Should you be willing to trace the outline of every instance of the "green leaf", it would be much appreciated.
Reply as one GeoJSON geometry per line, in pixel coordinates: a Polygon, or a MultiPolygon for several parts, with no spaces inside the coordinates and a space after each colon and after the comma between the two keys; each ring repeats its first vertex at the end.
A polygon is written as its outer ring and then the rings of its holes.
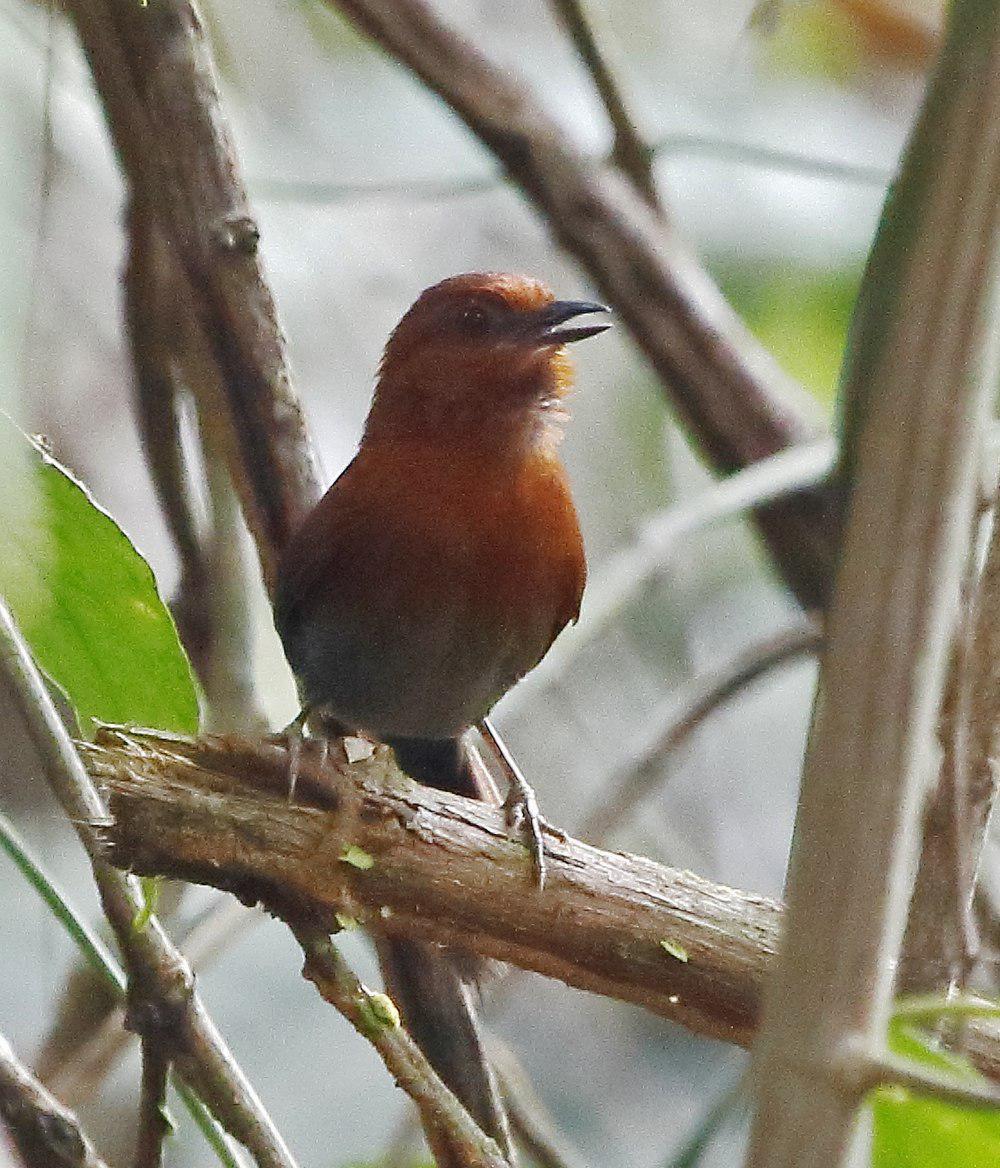
{"type": "Polygon", "coordinates": [[[40,667],[65,694],[75,710],[84,734],[91,735],[96,721],[142,725],[185,733],[198,731],[198,701],[191,671],[170,615],[157,590],[151,569],[113,519],[97,505],[85,488],[40,445],[0,417],[0,595],[4,596],[40,667]]]}
{"type": "Polygon", "coordinates": [[[156,913],[161,891],[164,881],[162,877],[150,876],[145,876],[140,878],[139,882],[142,894],[142,904],[132,921],[131,926],[134,933],[138,933],[145,929],[153,915],[156,913]]]}
{"type": "Polygon", "coordinates": [[[688,963],[689,957],[687,950],[679,943],[670,939],[665,938],[659,942],[660,946],[669,954],[676,959],[684,963],[688,963]]]}
{"type": "Polygon", "coordinates": [[[374,866],[375,860],[371,855],[356,845],[351,844],[344,846],[339,858],[343,862],[361,870],[369,870],[374,866]]]}
{"type": "MultiPolygon", "coordinates": [[[[871,1103],[874,1122],[872,1168],[977,1168],[1000,1164],[1000,1113],[963,1108],[926,1097],[918,1097],[901,1088],[883,1088],[873,1094],[871,1103]]],[[[892,1052],[921,1066],[966,1082],[983,1082],[982,1077],[963,1058],[934,1048],[931,1041],[901,1022],[894,1022],[889,1028],[889,1045],[892,1052]]]]}
{"type": "Polygon", "coordinates": [[[371,1036],[385,1029],[398,1029],[401,1025],[401,1017],[395,1004],[387,994],[362,988],[362,995],[358,1003],[362,1028],[371,1036]]]}

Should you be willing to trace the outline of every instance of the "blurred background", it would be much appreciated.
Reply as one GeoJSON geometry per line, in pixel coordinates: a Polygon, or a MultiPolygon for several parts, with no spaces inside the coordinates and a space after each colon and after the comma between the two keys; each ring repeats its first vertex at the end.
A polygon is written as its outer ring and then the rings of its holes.
{"type": "MultiPolygon", "coordinates": [[[[817,416],[828,418],[850,306],[884,194],[934,51],[943,2],[930,0],[815,0],[811,2],[592,0],[589,9],[617,59],[621,80],[644,135],[658,144],[656,174],[672,217],[752,328],[815,397],[817,416]]],[[[504,269],[540,275],[564,298],[591,293],[520,197],[499,179],[492,159],[434,97],[313,0],[212,0],[202,5],[262,234],[262,250],[288,336],[293,367],[329,481],[353,454],[385,335],[422,287],[459,270],[504,269]]],[[[678,542],[648,586],[616,603],[614,566],[650,517],[700,497],[711,483],[672,421],[659,385],[620,329],[577,350],[578,386],[565,448],[587,541],[593,594],[614,614],[609,624],[559,655],[543,679],[500,706],[497,718],[552,820],[572,830],[631,762],[680,687],[803,619],[772,575],[745,523],[720,524],[678,542]]],[[[48,441],[149,557],[166,597],[177,584],[177,566],[149,481],[130,411],[130,375],[121,332],[122,190],[89,76],[66,22],[27,0],[0,0],[0,407],[48,441]]],[[[667,1167],[739,1077],[744,1056],[640,1012],[522,974],[488,1009],[492,1027],[519,1053],[544,1102],[590,1166],[667,1167]]],[[[371,1052],[299,977],[299,957],[284,928],[264,921],[225,948],[199,976],[208,1005],[302,1164],[330,1168],[380,1163],[408,1108],[371,1052]]],[[[814,668],[801,658],[743,691],[660,767],[655,792],[629,808],[607,843],[766,894],[781,892],[814,668]]],[[[547,5],[536,0],[439,0],[438,10],[529,84],[581,148],[606,152],[610,132],[588,79],[547,5]]],[[[8,863],[0,859],[0,1027],[27,1058],[44,1039],[73,957],[69,945],[8,863]]],[[[78,847],[28,761],[0,774],[0,799],[81,906],[94,902],[78,847]]],[[[77,1083],[84,1123],[108,1154],[129,1148],[137,1065],[131,1054],[101,1087],[77,1083]]],[[[295,713],[294,692],[260,594],[255,619],[258,696],[274,726],[295,713]]],[[[698,1163],[717,1167],[738,1162],[739,1116],[715,1130],[698,1163]]],[[[208,1151],[185,1122],[170,1147],[171,1165],[206,1164],[208,1151]]],[[[378,979],[363,939],[348,936],[344,948],[368,981],[378,979]]],[[[184,918],[193,919],[212,899],[201,889],[186,901],[184,918]]]]}

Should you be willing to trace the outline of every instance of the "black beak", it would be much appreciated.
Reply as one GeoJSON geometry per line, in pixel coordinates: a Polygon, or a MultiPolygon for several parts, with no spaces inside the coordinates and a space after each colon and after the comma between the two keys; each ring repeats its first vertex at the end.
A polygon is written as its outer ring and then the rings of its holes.
{"type": "Polygon", "coordinates": [[[607,307],[598,303],[581,301],[554,301],[531,315],[529,337],[540,345],[560,345],[594,336],[612,327],[610,320],[572,327],[565,327],[567,322],[583,315],[610,312],[607,307]]]}

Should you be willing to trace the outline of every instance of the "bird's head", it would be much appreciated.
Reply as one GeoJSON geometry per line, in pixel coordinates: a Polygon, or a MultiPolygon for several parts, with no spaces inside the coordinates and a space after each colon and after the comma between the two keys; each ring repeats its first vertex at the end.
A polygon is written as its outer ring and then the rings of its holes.
{"type": "Polygon", "coordinates": [[[609,311],[602,305],[586,301],[559,301],[543,283],[526,277],[494,273],[471,273],[448,278],[423,292],[390,335],[380,367],[378,382],[366,429],[366,439],[382,434],[398,438],[402,432],[493,435],[499,440],[547,422],[547,415],[557,415],[559,404],[571,384],[571,370],[565,350],[566,344],[598,334],[611,326],[607,320],[581,322],[581,318],[609,311]]]}

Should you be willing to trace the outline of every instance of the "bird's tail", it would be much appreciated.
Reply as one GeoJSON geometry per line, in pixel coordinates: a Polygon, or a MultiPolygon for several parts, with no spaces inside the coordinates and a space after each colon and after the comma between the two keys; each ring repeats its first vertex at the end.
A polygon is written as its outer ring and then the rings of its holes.
{"type": "MultiPolygon", "coordinates": [[[[377,946],[387,989],[400,1010],[405,1026],[446,1085],[453,1091],[485,1133],[494,1138],[507,1158],[512,1159],[510,1130],[497,1083],[486,1056],[476,1006],[477,991],[461,970],[472,963],[461,960],[462,955],[422,941],[398,938],[382,938],[377,946]]],[[[487,777],[479,772],[463,739],[435,740],[399,739],[390,741],[401,769],[421,783],[473,798],[495,799],[487,777]]],[[[468,1168],[467,1162],[439,1129],[425,1133],[439,1168],[468,1168]]]]}

